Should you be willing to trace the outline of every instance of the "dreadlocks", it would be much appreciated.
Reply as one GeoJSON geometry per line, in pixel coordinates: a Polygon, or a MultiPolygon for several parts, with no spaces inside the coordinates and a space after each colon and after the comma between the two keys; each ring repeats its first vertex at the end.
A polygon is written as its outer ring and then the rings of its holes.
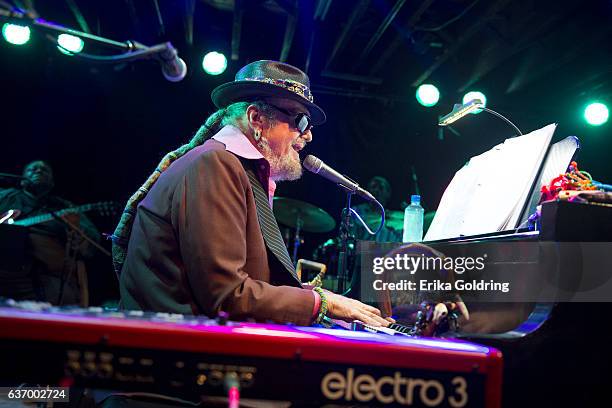
{"type": "Polygon", "coordinates": [[[215,134],[224,126],[231,124],[244,129],[244,115],[249,105],[255,105],[270,117],[273,108],[262,100],[253,102],[237,102],[217,111],[208,117],[189,142],[166,154],[153,172],[144,183],[129,199],[118,224],[111,238],[112,242],[112,255],[114,270],[119,275],[126,257],[129,238],[136,213],[138,204],[142,201],[163,172],[176,160],[203,143],[215,134]]]}

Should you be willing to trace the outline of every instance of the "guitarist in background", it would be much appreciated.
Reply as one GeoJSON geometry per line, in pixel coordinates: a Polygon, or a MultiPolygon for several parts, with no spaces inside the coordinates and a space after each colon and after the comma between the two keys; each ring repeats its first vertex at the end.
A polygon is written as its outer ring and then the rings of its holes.
{"type": "MultiPolygon", "coordinates": [[[[88,301],[87,281],[84,260],[93,256],[94,248],[73,229],[70,224],[79,228],[89,237],[98,243],[100,234],[90,220],[82,214],[70,214],[62,217],[30,226],[26,248],[26,261],[20,271],[7,271],[0,267],[0,296],[21,300],[26,299],[45,301],[55,304],[77,304],[86,305],[88,301]]],[[[33,161],[24,168],[21,188],[0,189],[0,215],[10,210],[19,210],[19,215],[16,221],[65,209],[75,205],[51,193],[54,186],[53,172],[49,164],[43,161],[33,161]]]]}

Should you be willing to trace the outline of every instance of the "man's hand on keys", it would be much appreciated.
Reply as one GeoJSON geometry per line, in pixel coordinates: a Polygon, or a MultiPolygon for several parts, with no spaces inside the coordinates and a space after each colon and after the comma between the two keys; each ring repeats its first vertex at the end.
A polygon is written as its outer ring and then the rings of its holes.
{"type": "Polygon", "coordinates": [[[354,299],[349,298],[326,291],[328,306],[327,316],[333,319],[338,319],[350,322],[354,320],[358,320],[366,324],[376,327],[387,327],[389,324],[394,322],[394,320],[390,318],[383,318],[380,311],[376,308],[363,303],[354,299]]]}

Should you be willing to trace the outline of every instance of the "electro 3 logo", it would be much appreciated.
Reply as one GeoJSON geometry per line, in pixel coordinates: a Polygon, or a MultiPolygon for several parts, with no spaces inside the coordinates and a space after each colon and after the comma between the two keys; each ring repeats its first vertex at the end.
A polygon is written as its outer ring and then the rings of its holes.
{"type": "Polygon", "coordinates": [[[467,383],[465,377],[459,376],[452,378],[451,383],[454,388],[452,395],[446,395],[446,390],[439,380],[403,377],[400,372],[395,372],[393,376],[384,376],[377,378],[367,374],[362,374],[355,376],[354,368],[348,368],[345,374],[338,372],[331,372],[325,375],[321,382],[321,390],[324,396],[331,400],[338,400],[368,402],[374,399],[379,403],[384,404],[394,403],[408,406],[419,405],[417,406],[438,407],[446,401],[452,408],[461,408],[466,406],[468,402],[467,383]]]}

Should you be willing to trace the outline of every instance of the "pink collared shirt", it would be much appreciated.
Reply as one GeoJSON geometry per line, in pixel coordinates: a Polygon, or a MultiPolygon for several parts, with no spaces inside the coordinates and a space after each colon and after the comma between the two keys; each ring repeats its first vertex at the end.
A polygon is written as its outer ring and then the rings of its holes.
{"type": "MultiPolygon", "coordinates": [[[[231,125],[227,125],[211,138],[222,143],[226,146],[226,150],[231,152],[240,157],[252,160],[263,159],[264,157],[242,132],[236,127],[231,125]]],[[[276,184],[274,180],[268,178],[268,193],[271,208],[273,205],[273,199],[276,188],[276,184]]]]}

